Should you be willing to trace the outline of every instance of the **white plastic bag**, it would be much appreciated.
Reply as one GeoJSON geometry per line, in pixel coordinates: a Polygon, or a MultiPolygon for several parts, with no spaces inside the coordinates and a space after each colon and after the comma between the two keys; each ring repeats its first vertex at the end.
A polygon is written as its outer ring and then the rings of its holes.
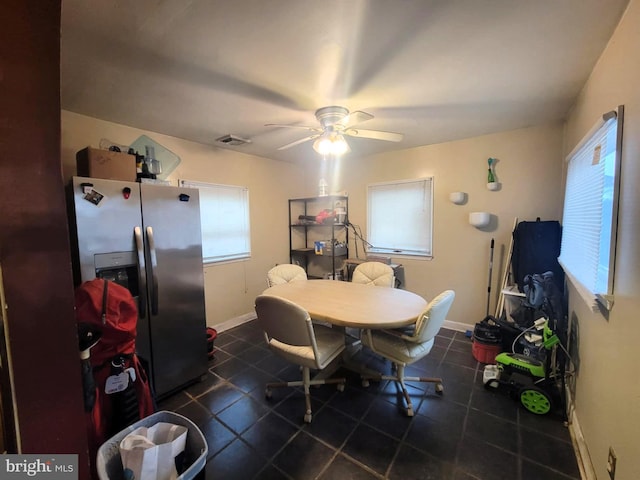
{"type": "Polygon", "coordinates": [[[121,441],[119,447],[123,468],[131,470],[135,480],[175,480],[178,476],[175,464],[175,457],[185,450],[188,427],[160,422],[150,427],[141,427],[134,430],[121,441]]]}

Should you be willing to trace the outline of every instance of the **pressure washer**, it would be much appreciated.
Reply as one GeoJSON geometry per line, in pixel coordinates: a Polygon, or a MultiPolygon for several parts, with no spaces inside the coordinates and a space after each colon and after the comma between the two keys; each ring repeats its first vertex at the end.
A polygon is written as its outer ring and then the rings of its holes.
{"type": "Polygon", "coordinates": [[[526,328],[514,339],[511,352],[498,353],[495,358],[495,364],[485,366],[483,374],[483,382],[486,389],[504,389],[511,397],[520,402],[525,409],[535,414],[542,415],[547,414],[556,408],[561,409],[566,421],[566,397],[565,393],[566,381],[570,373],[566,368],[571,365],[571,359],[561,339],[566,337],[565,322],[557,303],[550,301],[548,287],[553,275],[535,275],[530,278],[526,306],[535,310],[542,315],[531,326],[526,328]],[[516,346],[522,336],[528,344],[537,347],[536,355],[515,353],[516,346]]]}

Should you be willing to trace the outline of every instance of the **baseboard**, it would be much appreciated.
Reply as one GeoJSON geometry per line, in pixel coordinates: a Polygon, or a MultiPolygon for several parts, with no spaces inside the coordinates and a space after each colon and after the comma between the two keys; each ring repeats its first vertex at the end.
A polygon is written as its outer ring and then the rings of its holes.
{"type": "Polygon", "coordinates": [[[219,334],[220,333],[238,326],[253,320],[257,318],[255,312],[250,312],[237,317],[235,317],[220,324],[213,326],[219,334]]]}
{"type": "Polygon", "coordinates": [[[473,327],[469,325],[464,323],[445,320],[443,327],[444,328],[450,329],[455,331],[462,332],[472,331],[473,327]]]}
{"type": "MultiPolygon", "coordinates": [[[[568,426],[578,465],[582,480],[598,480],[593,467],[585,440],[576,414],[575,409],[571,408],[569,415],[569,424],[568,426]]],[[[570,395],[567,388],[567,401],[568,405],[573,405],[571,401],[570,395]]]]}

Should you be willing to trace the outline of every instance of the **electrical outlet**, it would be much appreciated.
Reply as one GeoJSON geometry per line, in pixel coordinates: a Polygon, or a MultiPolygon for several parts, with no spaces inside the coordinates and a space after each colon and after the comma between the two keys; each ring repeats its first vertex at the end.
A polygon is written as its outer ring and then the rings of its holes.
{"type": "Polygon", "coordinates": [[[607,462],[607,470],[609,474],[611,480],[614,480],[615,476],[616,464],[617,458],[614,451],[612,447],[610,447],[607,462]]]}

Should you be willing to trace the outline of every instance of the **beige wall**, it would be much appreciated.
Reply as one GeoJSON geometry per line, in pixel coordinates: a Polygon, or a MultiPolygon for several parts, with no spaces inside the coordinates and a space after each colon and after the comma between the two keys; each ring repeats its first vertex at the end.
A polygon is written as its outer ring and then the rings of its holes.
{"type": "Polygon", "coordinates": [[[303,176],[298,166],[186,141],[177,138],[136,129],[68,112],[62,111],[62,159],[64,175],[66,183],[76,173],[75,152],[87,146],[98,147],[102,138],[118,144],[128,145],[134,142],[140,135],[145,134],[178,155],[182,161],[170,175],[168,179],[177,185],[178,179],[247,186],[250,193],[250,211],[252,256],[249,260],[209,266],[205,266],[206,312],[208,326],[214,326],[252,312],[255,297],[266,288],[266,272],[273,264],[289,262],[287,198],[303,195],[299,179],[303,176]]]}
{"type": "MultiPolygon", "coordinates": [[[[531,221],[539,217],[543,220],[559,220],[562,187],[561,172],[562,125],[552,125],[517,130],[436,145],[422,147],[360,159],[343,159],[336,175],[330,175],[330,189],[349,193],[349,218],[352,223],[359,225],[366,237],[366,188],[368,183],[434,176],[433,260],[393,258],[394,262],[405,266],[406,288],[430,299],[445,289],[455,289],[457,297],[448,317],[450,321],[466,324],[470,329],[486,315],[487,293],[491,239],[495,238],[494,262],[490,314],[494,311],[515,218],[531,221]],[[468,223],[468,214],[473,211],[486,211],[492,214],[492,224],[481,231],[468,223]],[[488,157],[499,159],[494,170],[501,187],[499,191],[489,191],[486,186],[488,157]],[[467,193],[467,203],[459,206],[450,202],[449,192],[460,191],[467,193]]],[[[350,237],[350,255],[354,256],[354,237],[350,237]]],[[[310,185],[318,181],[315,177],[308,180],[310,185]]]]}
{"type": "Polygon", "coordinates": [[[566,132],[565,153],[571,149],[603,113],[621,105],[625,106],[621,175],[621,188],[614,291],[615,303],[608,320],[601,315],[590,311],[573,288],[569,290],[570,316],[577,325],[579,337],[579,368],[576,397],[576,413],[598,479],[607,479],[606,462],[609,446],[613,446],[618,458],[616,480],[640,479],[640,460],[638,442],[640,427],[640,386],[637,360],[638,342],[640,335],[640,254],[638,240],[640,236],[640,161],[640,64],[638,60],[638,48],[640,44],[640,1],[632,0],[626,13],[578,99],[567,124],[566,132]]]}

